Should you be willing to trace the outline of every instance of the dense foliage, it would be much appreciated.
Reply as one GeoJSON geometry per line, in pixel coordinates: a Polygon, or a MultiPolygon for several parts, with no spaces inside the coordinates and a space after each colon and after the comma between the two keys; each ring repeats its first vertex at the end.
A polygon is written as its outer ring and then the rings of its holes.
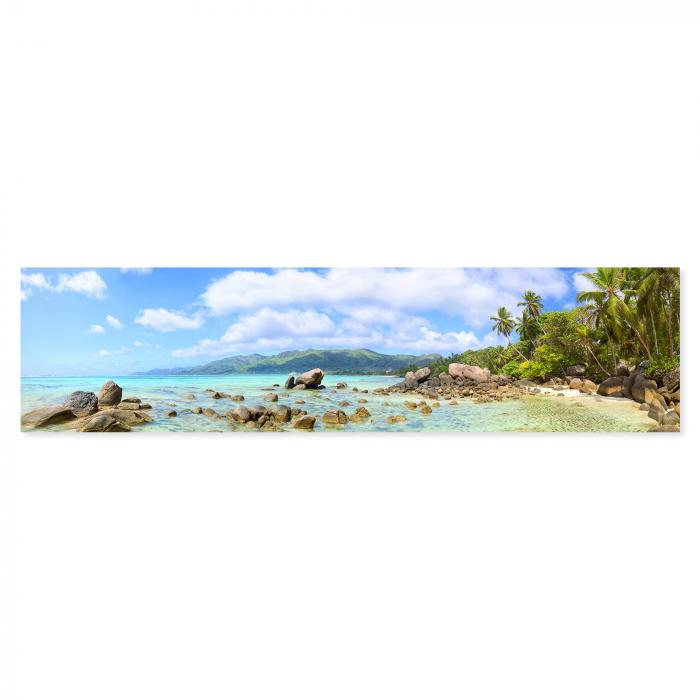
{"type": "Polygon", "coordinates": [[[619,360],[633,365],[643,360],[651,362],[647,375],[655,378],[680,365],[680,268],[598,268],[582,275],[589,289],[578,294],[576,307],[567,311],[544,312],[542,298],[533,291],[527,290],[518,304],[521,315],[515,318],[509,309],[501,306],[492,318],[493,330],[504,338],[506,345],[468,351],[434,363],[431,367],[434,373],[446,372],[450,361],[486,367],[494,373],[539,380],[564,375],[567,366],[585,364],[587,377],[600,380],[614,373],[619,360]],[[517,335],[514,343],[510,336],[517,335]]]}

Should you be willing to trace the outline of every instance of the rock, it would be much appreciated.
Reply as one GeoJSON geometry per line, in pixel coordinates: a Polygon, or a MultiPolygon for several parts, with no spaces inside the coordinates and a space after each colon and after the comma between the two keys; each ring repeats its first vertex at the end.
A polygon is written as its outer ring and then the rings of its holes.
{"type": "Polygon", "coordinates": [[[128,428],[152,421],[148,415],[140,411],[123,410],[114,408],[101,411],[92,417],[87,419],[84,425],[86,425],[92,420],[99,416],[105,416],[111,418],[120,423],[122,427],[128,428]]]}
{"type": "Polygon", "coordinates": [[[623,377],[623,396],[628,399],[633,400],[633,397],[631,391],[633,380],[631,376],[629,377],[623,377]]]}
{"type": "Polygon", "coordinates": [[[251,420],[251,416],[250,412],[247,407],[243,406],[239,406],[227,412],[226,415],[227,419],[235,422],[246,423],[251,420]]]}
{"type": "Polygon", "coordinates": [[[368,400],[364,398],[360,398],[359,400],[358,398],[358,404],[363,404],[368,402],[368,400]]]}
{"type": "Polygon", "coordinates": [[[573,377],[569,382],[569,388],[574,390],[578,389],[582,386],[583,382],[580,378],[576,377],[573,377]]]}
{"type": "Polygon", "coordinates": [[[264,401],[271,402],[277,402],[279,397],[276,393],[267,393],[263,398],[264,401]]]}
{"type": "Polygon", "coordinates": [[[321,384],[324,374],[320,368],[316,368],[303,373],[296,378],[295,386],[302,385],[307,388],[317,388],[321,384]]]}
{"type": "Polygon", "coordinates": [[[64,404],[76,417],[84,417],[96,413],[98,409],[98,396],[92,392],[76,391],[69,395],[64,404]]]}
{"type": "Polygon", "coordinates": [[[80,432],[129,432],[130,428],[106,413],[100,413],[89,418],[80,428],[80,432]]]}
{"type": "Polygon", "coordinates": [[[680,425],[680,418],[678,414],[673,410],[669,410],[671,411],[666,412],[663,417],[661,422],[663,426],[672,425],[680,425]]]}
{"type": "Polygon", "coordinates": [[[279,404],[272,409],[272,416],[275,421],[279,423],[285,423],[291,421],[291,407],[281,404],[279,404]]]}
{"type": "Polygon", "coordinates": [[[193,409],[193,413],[196,414],[202,414],[203,412],[203,410],[201,406],[198,406],[193,409]]]}
{"type": "Polygon", "coordinates": [[[152,405],[148,403],[143,403],[141,404],[140,405],[140,410],[145,410],[152,409],[152,405]]]}
{"type": "Polygon", "coordinates": [[[593,382],[591,380],[585,379],[582,384],[579,388],[580,393],[593,394],[597,392],[597,385],[593,382]]]}
{"type": "Polygon", "coordinates": [[[167,417],[175,417],[177,416],[177,412],[174,410],[169,410],[166,414],[167,417]]]}
{"type": "Polygon", "coordinates": [[[183,395],[182,399],[186,401],[191,401],[196,400],[196,399],[195,395],[191,393],[188,393],[183,395]]]}
{"type": "Polygon", "coordinates": [[[248,408],[250,415],[251,420],[257,421],[261,416],[265,415],[267,410],[265,406],[259,405],[255,405],[248,408]]]}
{"type": "Polygon", "coordinates": [[[295,384],[295,377],[290,375],[285,382],[284,387],[287,391],[293,388],[295,384]]]}
{"type": "Polygon", "coordinates": [[[22,430],[30,430],[63,423],[76,419],[75,414],[68,408],[64,406],[54,406],[36,409],[25,414],[21,418],[21,426],[22,430]]]}
{"type": "Polygon", "coordinates": [[[645,403],[639,405],[639,410],[648,412],[649,408],[650,408],[649,404],[645,403]]]}
{"type": "Polygon", "coordinates": [[[322,421],[327,424],[332,425],[343,425],[348,422],[348,418],[346,414],[342,410],[338,409],[331,409],[322,415],[322,421]]]}
{"type": "Polygon", "coordinates": [[[430,406],[424,405],[425,406],[421,406],[420,410],[421,414],[427,415],[432,413],[432,408],[431,410],[430,406]]]}
{"type": "Polygon", "coordinates": [[[469,379],[476,382],[489,382],[492,373],[487,369],[465,364],[455,363],[451,363],[448,367],[448,373],[453,379],[462,378],[469,379]]]}
{"type": "Polygon", "coordinates": [[[346,382],[339,382],[336,384],[336,388],[339,389],[347,389],[348,386],[346,382]]]}
{"type": "Polygon", "coordinates": [[[411,401],[406,401],[404,404],[406,407],[412,410],[417,408],[417,404],[415,402],[411,401]]]}
{"type": "Polygon", "coordinates": [[[349,420],[353,422],[360,422],[372,416],[368,409],[363,406],[357,408],[354,413],[350,416],[349,420]]]}
{"type": "Polygon", "coordinates": [[[121,402],[123,389],[112,380],[108,380],[102,387],[98,395],[98,401],[99,405],[116,405],[121,402]]]}
{"type": "Polygon", "coordinates": [[[350,401],[344,400],[343,400],[339,402],[339,406],[344,407],[346,407],[352,405],[350,401]]]}
{"type": "Polygon", "coordinates": [[[649,404],[649,410],[647,414],[649,418],[661,422],[666,412],[666,406],[659,401],[657,397],[653,397],[649,404]]]}
{"type": "Polygon", "coordinates": [[[643,372],[639,372],[634,375],[631,387],[631,394],[633,399],[639,403],[649,403],[653,395],[656,393],[657,385],[655,381],[646,378],[643,372]]]}
{"type": "Polygon", "coordinates": [[[218,400],[219,399],[224,398],[225,395],[223,393],[216,391],[215,391],[211,394],[211,398],[214,399],[218,400]]]}
{"type": "Polygon", "coordinates": [[[618,375],[614,377],[610,377],[602,382],[598,385],[597,393],[602,396],[608,396],[623,397],[623,388],[624,380],[623,375],[618,375]]]}
{"type": "Polygon", "coordinates": [[[239,395],[233,395],[230,397],[232,401],[241,402],[245,400],[245,398],[243,395],[237,394],[239,395]]]}
{"type": "Polygon", "coordinates": [[[203,409],[203,414],[208,417],[219,417],[219,414],[214,410],[211,408],[207,407],[203,409]]]}
{"type": "Polygon", "coordinates": [[[630,375],[630,370],[628,366],[623,362],[618,362],[616,369],[616,377],[626,377],[630,375]]]}
{"type": "Polygon", "coordinates": [[[141,408],[141,404],[139,403],[123,401],[117,404],[116,408],[126,410],[138,410],[141,408]]]}
{"type": "Polygon", "coordinates": [[[401,415],[391,415],[386,418],[388,423],[393,424],[399,422],[404,422],[407,420],[405,416],[401,415]]]}
{"type": "Polygon", "coordinates": [[[667,388],[672,393],[680,388],[680,368],[676,368],[663,376],[663,386],[667,388]]]}
{"type": "Polygon", "coordinates": [[[316,420],[316,416],[306,415],[300,415],[295,417],[292,423],[292,427],[296,429],[300,429],[313,430],[316,420]]]}
{"type": "Polygon", "coordinates": [[[405,373],[404,380],[414,380],[416,379],[415,374],[413,371],[409,371],[405,373]]]}
{"type": "Polygon", "coordinates": [[[414,373],[414,377],[417,382],[421,383],[429,379],[431,374],[431,369],[427,367],[423,367],[418,370],[414,373]]]}
{"type": "Polygon", "coordinates": [[[578,364],[580,365],[576,365],[570,366],[565,369],[565,374],[569,376],[578,377],[583,377],[586,372],[586,366],[578,364]]]}

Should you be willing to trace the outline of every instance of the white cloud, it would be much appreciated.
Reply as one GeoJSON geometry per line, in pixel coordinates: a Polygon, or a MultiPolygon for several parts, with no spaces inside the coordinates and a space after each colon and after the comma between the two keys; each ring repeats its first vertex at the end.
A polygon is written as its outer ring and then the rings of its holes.
{"type": "Polygon", "coordinates": [[[102,349],[97,352],[95,356],[101,357],[105,357],[124,354],[130,352],[129,348],[125,346],[120,347],[120,348],[113,350],[102,349]]]}
{"type": "Polygon", "coordinates": [[[117,318],[111,315],[107,315],[106,318],[107,323],[113,328],[118,329],[122,329],[123,325],[121,321],[117,318]]]}
{"type": "Polygon", "coordinates": [[[546,297],[561,299],[570,288],[566,273],[554,268],[491,269],[429,268],[389,269],[381,268],[334,268],[324,271],[305,271],[294,269],[283,269],[268,273],[249,271],[235,271],[211,283],[201,297],[210,314],[217,315],[251,310],[259,307],[332,306],[337,308],[370,305],[399,311],[422,312],[437,311],[462,318],[474,325],[484,325],[495,308],[501,305],[515,307],[523,291],[531,289],[546,297]]]}
{"type": "Polygon", "coordinates": [[[69,274],[63,273],[59,275],[57,283],[53,284],[43,273],[21,274],[21,297],[23,301],[31,296],[34,288],[40,289],[54,293],[69,291],[84,294],[89,297],[93,297],[97,299],[103,299],[106,295],[107,285],[97,272],[93,270],[69,274]]]}
{"type": "Polygon", "coordinates": [[[278,311],[268,308],[241,317],[231,325],[220,339],[205,339],[188,348],[174,350],[173,355],[180,358],[208,357],[247,352],[272,352],[310,347],[355,348],[364,347],[392,352],[407,351],[419,354],[437,352],[447,354],[485,346],[473,332],[464,330],[441,332],[432,328],[426,319],[390,310],[386,313],[380,307],[363,307],[354,309],[337,323],[327,314],[311,310],[296,310],[278,311]]]}
{"type": "Polygon", "coordinates": [[[133,346],[136,347],[142,347],[143,345],[144,344],[140,341],[136,340],[133,342],[133,346]]]}
{"type": "Polygon", "coordinates": [[[92,324],[89,328],[89,333],[96,334],[101,334],[105,332],[105,331],[104,327],[98,324],[92,324]]]}
{"type": "Polygon", "coordinates": [[[148,308],[141,311],[135,319],[135,323],[152,328],[160,332],[169,332],[179,330],[193,330],[201,327],[204,320],[202,316],[197,314],[191,317],[189,317],[179,312],[169,311],[163,308],[154,309],[148,308]]]}
{"type": "Polygon", "coordinates": [[[583,273],[588,272],[592,272],[596,269],[592,268],[588,268],[575,273],[574,272],[573,279],[573,284],[575,289],[577,293],[585,291],[594,291],[596,288],[590,280],[583,276],[583,273]]]}
{"type": "Polygon", "coordinates": [[[127,267],[119,268],[121,273],[130,273],[140,275],[146,275],[150,274],[153,270],[153,268],[141,267],[137,267],[131,268],[127,267]]]}

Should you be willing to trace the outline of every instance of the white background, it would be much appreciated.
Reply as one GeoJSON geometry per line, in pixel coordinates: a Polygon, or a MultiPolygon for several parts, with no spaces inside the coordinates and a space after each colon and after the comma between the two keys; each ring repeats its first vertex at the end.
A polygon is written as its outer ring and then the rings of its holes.
{"type": "Polygon", "coordinates": [[[27,2],[3,1],[0,23],[0,218],[2,229],[2,467],[0,471],[0,697],[29,699],[188,698],[527,698],[698,698],[700,691],[697,438],[692,363],[684,363],[683,435],[407,435],[151,435],[52,436],[19,434],[19,266],[314,265],[682,265],[685,358],[697,347],[698,132],[700,97],[697,9],[680,2],[592,2],[571,10],[566,3],[270,2],[27,2]]]}

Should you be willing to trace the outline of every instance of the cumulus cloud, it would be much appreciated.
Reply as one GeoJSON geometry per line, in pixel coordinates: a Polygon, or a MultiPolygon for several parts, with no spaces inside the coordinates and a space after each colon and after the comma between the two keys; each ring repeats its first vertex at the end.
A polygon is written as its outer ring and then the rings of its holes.
{"type": "Polygon", "coordinates": [[[473,325],[483,325],[495,307],[502,305],[514,306],[524,290],[533,289],[543,296],[559,299],[569,291],[569,282],[564,272],[554,268],[492,268],[488,269],[430,268],[388,269],[384,268],[334,268],[322,271],[308,271],[293,269],[280,269],[270,273],[238,270],[212,282],[200,298],[211,314],[218,315],[247,311],[262,307],[306,307],[379,305],[386,309],[417,312],[437,311],[462,318],[473,325]]]}
{"type": "Polygon", "coordinates": [[[94,334],[100,334],[105,333],[105,331],[104,327],[98,324],[91,324],[89,328],[88,332],[94,334]]]}
{"type": "Polygon", "coordinates": [[[54,293],[59,293],[69,291],[83,294],[96,299],[103,299],[106,295],[107,285],[97,272],[93,270],[69,274],[63,273],[58,276],[58,281],[54,283],[42,273],[21,274],[21,290],[20,294],[23,301],[29,298],[35,289],[39,289],[54,293]]]}
{"type": "Polygon", "coordinates": [[[113,328],[118,329],[122,329],[123,325],[121,321],[117,318],[111,315],[107,315],[106,318],[107,323],[113,328]]]}
{"type": "Polygon", "coordinates": [[[71,291],[84,294],[89,297],[93,297],[99,299],[103,299],[106,295],[107,285],[97,272],[93,270],[70,274],[60,274],[56,285],[53,289],[57,292],[71,291]]]}
{"type": "Polygon", "coordinates": [[[142,347],[143,345],[144,344],[140,341],[137,340],[133,341],[134,348],[135,347],[142,347]]]}
{"type": "Polygon", "coordinates": [[[573,285],[577,293],[585,291],[594,291],[596,288],[591,281],[584,277],[583,273],[588,272],[593,272],[595,268],[588,268],[575,273],[574,272],[573,279],[573,285]]]}
{"type": "Polygon", "coordinates": [[[132,267],[134,268],[127,267],[119,268],[121,273],[130,273],[140,275],[146,275],[150,274],[153,270],[153,268],[141,267],[132,267]]]}
{"type": "Polygon", "coordinates": [[[203,317],[199,314],[189,317],[177,311],[170,311],[163,308],[148,308],[141,311],[135,319],[135,323],[148,327],[160,332],[170,332],[178,330],[192,330],[200,328],[203,323],[203,317]]]}
{"type": "Polygon", "coordinates": [[[96,354],[97,357],[105,357],[124,354],[130,352],[130,348],[123,346],[119,348],[114,350],[100,349],[96,354]]]}
{"type": "Polygon", "coordinates": [[[188,348],[173,351],[174,357],[187,358],[208,356],[212,357],[245,352],[268,352],[309,347],[352,348],[364,347],[397,352],[409,351],[417,354],[461,352],[469,348],[483,347],[483,342],[471,331],[464,330],[441,332],[431,327],[425,318],[369,306],[355,309],[335,322],[329,314],[312,310],[292,310],[281,311],[265,308],[251,314],[242,316],[218,339],[206,338],[188,348]]]}

